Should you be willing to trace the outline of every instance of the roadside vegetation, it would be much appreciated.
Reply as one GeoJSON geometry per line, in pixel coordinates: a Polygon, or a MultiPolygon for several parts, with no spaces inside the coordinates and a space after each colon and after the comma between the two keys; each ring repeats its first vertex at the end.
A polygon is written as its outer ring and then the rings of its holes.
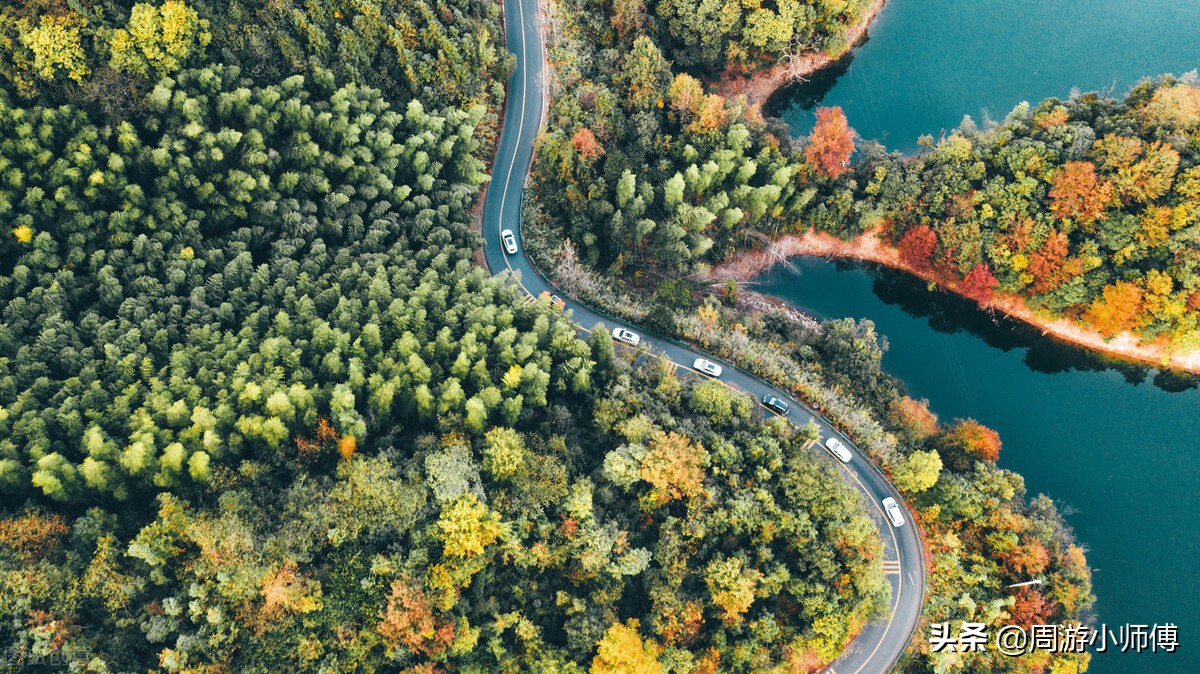
{"type": "MultiPolygon", "coordinates": [[[[814,227],[848,236],[885,225],[890,215],[883,197],[866,198],[864,175],[883,163],[894,171],[907,170],[899,158],[870,154],[872,164],[854,163],[854,135],[839,109],[822,110],[812,135],[796,143],[776,121],[760,119],[741,99],[726,99],[706,91],[705,84],[661,46],[663,38],[650,27],[638,32],[610,30],[615,16],[585,0],[555,4],[550,58],[554,69],[549,127],[539,147],[532,196],[525,208],[525,243],[538,265],[569,294],[664,335],[687,341],[729,360],[798,395],[844,430],[885,468],[916,509],[931,555],[926,622],[982,622],[989,625],[1087,621],[1092,598],[1085,556],[1048,497],[1027,498],[1021,477],[996,466],[1001,444],[995,433],[970,419],[939,422],[922,402],[906,397],[902,384],[879,369],[885,343],[869,321],[798,322],[783,311],[747,310],[746,290],[733,281],[712,288],[698,281],[711,266],[785,235],[814,227]],[[1010,590],[1003,586],[1037,577],[1048,579],[1045,588],[1010,590]]],[[[1069,672],[1086,669],[1086,654],[1003,658],[993,654],[934,654],[918,639],[904,664],[905,671],[1069,672]]]]}
{"type": "Polygon", "coordinates": [[[863,502],[821,450],[810,447],[813,430],[766,421],[752,399],[618,351],[603,330],[585,342],[550,301],[526,302],[517,289],[470,264],[479,240],[468,225],[484,175],[489,101],[501,63],[471,56],[495,17],[482,3],[424,13],[417,3],[381,9],[391,27],[410,11],[414,27],[397,35],[407,52],[354,66],[351,28],[377,15],[368,5],[212,9],[171,2],[130,8],[71,5],[5,7],[0,136],[0,341],[0,640],[17,667],[64,660],[82,671],[706,672],[809,668],[831,659],[889,601],[878,534],[863,502]],[[174,53],[176,60],[126,72],[111,47],[121,29],[133,36],[130,59],[174,53]],[[464,87],[429,89],[444,58],[464,87]],[[154,52],[146,34],[190,45],[154,52]]]}

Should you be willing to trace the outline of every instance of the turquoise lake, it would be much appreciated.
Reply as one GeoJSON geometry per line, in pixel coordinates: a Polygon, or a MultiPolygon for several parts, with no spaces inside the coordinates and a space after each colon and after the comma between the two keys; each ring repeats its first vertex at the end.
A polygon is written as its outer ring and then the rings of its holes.
{"type": "Polygon", "coordinates": [[[814,106],[841,106],[861,138],[879,140],[892,150],[915,152],[919,135],[955,129],[967,114],[980,124],[988,117],[999,121],[1020,101],[1036,102],[1051,96],[1066,98],[1073,91],[1109,91],[1121,96],[1143,77],[1169,73],[1179,75],[1200,67],[1200,3],[1196,0],[1009,0],[1003,3],[980,0],[891,0],[870,29],[868,40],[833,67],[812,76],[811,81],[774,97],[767,111],[786,120],[797,137],[810,132],[814,106]]]}
{"type": "Polygon", "coordinates": [[[759,277],[755,290],[779,297],[822,318],[849,316],[871,319],[890,344],[882,362],[886,370],[904,381],[912,397],[925,398],[942,420],[971,417],[999,431],[1003,443],[1000,465],[1023,475],[1030,496],[1043,492],[1055,499],[1087,550],[1093,573],[1097,621],[1110,625],[1172,623],[1179,625],[1181,649],[1175,653],[1096,655],[1089,671],[1110,674],[1129,672],[1200,672],[1200,644],[1187,642],[1200,632],[1200,585],[1195,574],[1200,557],[1200,472],[1194,467],[1200,444],[1200,392],[1194,379],[1104,360],[1043,337],[1034,329],[992,317],[954,296],[928,292],[924,284],[898,272],[814,258],[796,258],[796,270],[775,269],[759,277]]]}
{"type": "MultiPolygon", "coordinates": [[[[795,270],[775,269],[759,277],[757,289],[824,317],[870,318],[890,343],[883,365],[945,420],[970,416],[999,431],[1004,443],[1000,464],[1024,475],[1030,495],[1046,493],[1057,501],[1088,551],[1095,586],[1097,622],[1117,627],[1130,623],[1173,623],[1179,626],[1180,648],[1176,653],[1096,655],[1089,671],[1097,674],[1200,672],[1200,475],[1200,392],[1193,379],[1101,359],[1042,337],[1036,331],[986,315],[960,299],[926,291],[925,285],[901,274],[866,266],[799,258],[795,270]]],[[[797,137],[809,132],[815,105],[840,105],[860,135],[906,153],[917,149],[917,137],[954,129],[967,114],[980,124],[987,118],[1000,120],[1018,103],[1094,89],[1121,95],[1144,76],[1183,73],[1200,67],[1200,0],[1012,0],[1002,3],[973,0],[891,0],[864,43],[848,59],[774,99],[767,111],[786,119],[797,137]]]]}

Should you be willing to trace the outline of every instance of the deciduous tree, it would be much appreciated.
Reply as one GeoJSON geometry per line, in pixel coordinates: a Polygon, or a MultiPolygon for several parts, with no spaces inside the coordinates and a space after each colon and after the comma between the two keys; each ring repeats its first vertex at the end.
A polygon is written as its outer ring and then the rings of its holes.
{"type": "Polygon", "coordinates": [[[848,170],[850,158],[854,150],[854,132],[850,127],[841,108],[837,106],[817,108],[815,112],[815,123],[805,148],[805,160],[821,174],[829,178],[837,178],[848,170]]]}

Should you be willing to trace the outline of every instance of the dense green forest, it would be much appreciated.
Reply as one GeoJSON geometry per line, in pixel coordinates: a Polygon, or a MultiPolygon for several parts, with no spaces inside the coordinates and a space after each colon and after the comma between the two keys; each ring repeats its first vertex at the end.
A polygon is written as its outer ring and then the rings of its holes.
{"type": "Polygon", "coordinates": [[[835,56],[844,53],[850,46],[846,38],[848,28],[863,19],[871,0],[728,0],[612,0],[607,16],[614,31],[623,36],[635,34],[644,29],[652,30],[657,42],[665,48],[669,57],[681,66],[713,73],[719,71],[750,74],[761,67],[775,64],[782,55],[803,55],[813,51],[822,51],[835,56]]]}
{"type": "MultiPolygon", "coordinates": [[[[809,671],[832,659],[889,598],[876,526],[826,454],[808,447],[815,430],[766,421],[754,401],[714,382],[697,383],[652,360],[634,360],[599,330],[585,341],[549,301],[532,302],[470,262],[480,237],[470,230],[511,59],[500,44],[499,4],[480,0],[302,3],[38,0],[0,7],[0,427],[0,640],[18,668],[56,657],[91,671],[718,672],[809,671]]],[[[799,393],[867,448],[911,500],[932,552],[926,620],[1030,623],[1086,619],[1091,597],[1086,559],[1048,498],[1027,499],[1020,477],[996,467],[1000,438],[969,419],[941,423],[878,368],[883,344],[867,322],[839,321],[806,328],[781,313],[738,310],[736,285],[703,297],[684,275],[803,222],[827,229],[876,227],[904,190],[862,195],[867,170],[883,184],[916,169],[879,154],[852,167],[853,135],[839,111],[829,111],[802,145],[739,101],[708,94],[700,77],[759,67],[797,49],[839,52],[866,2],[708,3],[571,0],[558,4],[552,120],[538,153],[527,243],[579,295],[706,347],[799,393]],[[1037,573],[1054,589],[1002,593],[1002,585],[1037,573]],[[621,294],[630,288],[656,290],[650,307],[621,294]]],[[[904,671],[1080,671],[1087,656],[930,654],[918,639],[904,671]]]]}
{"type": "MultiPolygon", "coordinates": [[[[1033,308],[1079,321],[1109,336],[1132,330],[1146,339],[1161,338],[1186,351],[1200,346],[1200,81],[1165,77],[1138,85],[1122,101],[1093,94],[1017,107],[1000,125],[981,130],[968,123],[912,161],[876,154],[860,162],[855,171],[861,198],[883,213],[882,232],[911,267],[962,282],[966,293],[982,300],[993,292],[1017,294],[1033,308]]],[[[834,229],[838,234],[856,233],[863,225],[834,229]]]]}
{"type": "Polygon", "coordinates": [[[691,272],[705,262],[724,259],[756,236],[785,232],[802,216],[816,222],[837,222],[854,202],[848,192],[835,194],[827,185],[845,171],[850,152],[844,118],[832,113],[820,129],[817,143],[794,148],[782,124],[767,125],[741,98],[732,100],[706,92],[703,82],[671,62],[649,30],[622,34],[612,31],[608,12],[595,0],[570,0],[559,4],[555,19],[563,28],[564,39],[550,47],[556,75],[549,128],[541,142],[533,179],[538,198],[569,242],[568,247],[588,266],[623,274],[691,272]]]}
{"type": "Polygon", "coordinates": [[[378,87],[390,102],[417,99],[430,108],[485,106],[477,135],[489,147],[497,129],[504,79],[512,63],[503,46],[499,3],[482,0],[328,0],[288,3],[259,0],[166,0],[159,5],[123,0],[25,0],[0,6],[0,85],[22,99],[53,103],[69,102],[114,119],[139,114],[146,93],[160,79],[188,66],[212,62],[241,65],[243,75],[259,85],[277,84],[292,75],[330,69],[340,82],[378,87]]]}
{"type": "MultiPolygon", "coordinates": [[[[127,72],[115,60],[109,23],[62,19],[8,51],[7,93],[0,95],[0,212],[11,229],[0,242],[0,484],[7,510],[0,519],[0,641],[16,667],[56,658],[93,671],[649,671],[747,671],[828,661],[887,601],[878,536],[861,500],[822,453],[807,447],[813,431],[765,421],[751,400],[718,385],[680,380],[671,370],[620,355],[602,331],[586,343],[550,302],[531,302],[471,264],[470,212],[484,180],[479,128],[488,114],[471,93],[429,92],[398,78],[380,90],[355,84],[365,73],[290,62],[286,29],[258,20],[248,30],[208,12],[170,3],[131,13],[126,31],[180,36],[179,19],[195,39],[170,62],[127,72]],[[97,99],[117,70],[128,76],[127,100],[97,99]],[[279,49],[277,63],[238,52],[252,47],[279,49]],[[195,66],[220,54],[244,65],[195,66]]],[[[5,12],[6,30],[37,31],[19,9],[5,12]]],[[[487,64],[459,58],[470,78],[488,79],[487,64]]],[[[423,54],[444,54],[443,43],[431,40],[423,54]]],[[[299,53],[337,57],[297,42],[299,53]]]]}

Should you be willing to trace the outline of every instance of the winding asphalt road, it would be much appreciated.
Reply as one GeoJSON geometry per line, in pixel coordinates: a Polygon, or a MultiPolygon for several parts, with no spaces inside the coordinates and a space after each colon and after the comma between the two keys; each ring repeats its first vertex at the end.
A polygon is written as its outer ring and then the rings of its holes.
{"type": "Polygon", "coordinates": [[[893,589],[889,614],[867,625],[851,643],[844,654],[823,671],[829,674],[875,674],[889,671],[906,648],[918,622],[923,599],[925,576],[924,558],[919,536],[906,510],[906,524],[893,528],[879,503],[888,496],[903,504],[900,495],[868,457],[828,422],[802,404],[762,380],[722,360],[602,314],[575,302],[549,284],[537,271],[521,249],[514,255],[505,254],[500,234],[503,229],[513,230],[520,245],[521,213],[524,185],[530,170],[536,137],[544,121],[547,99],[544,43],[537,0],[504,0],[507,45],[517,58],[517,69],[509,80],[503,124],[483,213],[484,251],[487,265],[494,274],[509,272],[532,298],[549,291],[565,299],[565,307],[584,331],[590,331],[603,323],[603,330],[622,325],[642,336],[640,349],[688,370],[698,356],[721,364],[724,370],[720,378],[727,385],[760,399],[766,392],[788,401],[792,408],[786,418],[800,426],[814,419],[823,438],[838,437],[855,454],[849,464],[842,464],[819,447],[812,447],[815,459],[832,461],[841,467],[865,497],[880,533],[884,549],[883,569],[893,589]]]}

